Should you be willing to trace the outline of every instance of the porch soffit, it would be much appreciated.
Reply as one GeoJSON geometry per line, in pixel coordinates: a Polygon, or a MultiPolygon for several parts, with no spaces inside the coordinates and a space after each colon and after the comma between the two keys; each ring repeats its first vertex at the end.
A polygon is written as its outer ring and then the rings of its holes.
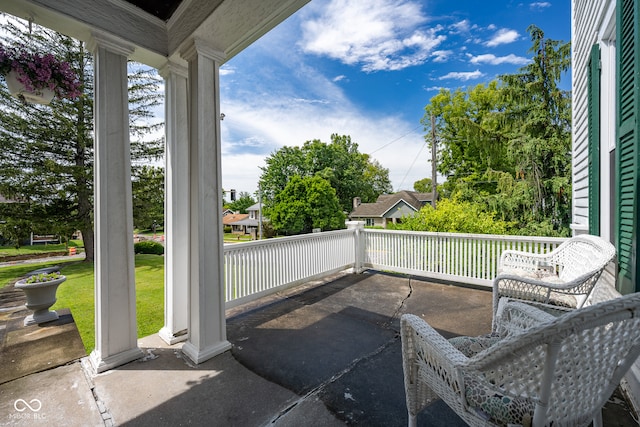
{"type": "Polygon", "coordinates": [[[178,53],[184,44],[193,36],[198,37],[217,50],[223,53],[227,61],[288,17],[310,0],[166,0],[160,1],[138,0],[23,0],[3,0],[0,4],[0,10],[24,19],[31,19],[38,24],[88,43],[94,30],[110,34],[133,46],[135,50],[130,59],[158,68],[162,67],[168,58],[178,59],[178,53]]]}

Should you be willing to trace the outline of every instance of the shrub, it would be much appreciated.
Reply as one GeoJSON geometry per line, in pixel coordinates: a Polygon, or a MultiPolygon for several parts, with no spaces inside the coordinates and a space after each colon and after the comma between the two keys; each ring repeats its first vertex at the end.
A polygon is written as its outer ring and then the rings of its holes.
{"type": "Polygon", "coordinates": [[[430,205],[426,205],[412,217],[404,217],[402,223],[390,228],[418,231],[450,232],[465,233],[490,234],[509,234],[509,228],[513,224],[494,218],[494,213],[484,212],[479,204],[449,199],[443,199],[437,202],[437,208],[433,209],[430,205]]]}
{"type": "Polygon", "coordinates": [[[150,241],[144,241],[138,242],[134,244],[134,252],[137,254],[145,254],[164,255],[164,246],[157,242],[149,240],[150,241]]]}

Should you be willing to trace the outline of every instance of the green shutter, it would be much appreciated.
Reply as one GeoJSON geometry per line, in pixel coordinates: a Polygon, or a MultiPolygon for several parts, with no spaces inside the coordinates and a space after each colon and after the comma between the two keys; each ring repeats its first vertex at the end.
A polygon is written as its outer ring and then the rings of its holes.
{"type": "Polygon", "coordinates": [[[618,99],[616,161],[617,184],[616,239],[619,263],[618,290],[622,293],[628,293],[640,290],[637,284],[638,274],[638,266],[636,260],[636,254],[638,243],[638,203],[639,175],[638,118],[640,114],[639,78],[640,68],[639,35],[638,24],[640,16],[639,11],[640,0],[618,0],[617,7],[617,88],[618,99]]]}
{"type": "Polygon", "coordinates": [[[591,51],[588,73],[588,168],[589,190],[588,210],[589,220],[589,233],[593,235],[600,235],[600,118],[600,49],[598,44],[593,44],[591,51]]]}

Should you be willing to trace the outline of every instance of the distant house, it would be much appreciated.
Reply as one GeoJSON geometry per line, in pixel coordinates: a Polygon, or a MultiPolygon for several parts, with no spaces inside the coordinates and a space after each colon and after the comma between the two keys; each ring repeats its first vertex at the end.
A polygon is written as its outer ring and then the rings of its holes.
{"type": "Polygon", "coordinates": [[[248,214],[230,213],[225,213],[222,219],[224,227],[231,226],[232,230],[232,233],[239,234],[246,234],[246,229],[244,225],[238,223],[248,218],[249,216],[248,214]]]}
{"type": "Polygon", "coordinates": [[[353,205],[353,210],[349,215],[349,219],[353,221],[364,221],[366,226],[378,226],[386,228],[388,223],[399,223],[402,217],[412,215],[418,211],[427,203],[431,203],[432,197],[432,193],[422,193],[404,190],[397,193],[385,195],[380,195],[375,203],[361,203],[359,197],[354,198],[353,205]]]}
{"type": "Polygon", "coordinates": [[[255,233],[256,236],[259,225],[260,209],[260,204],[257,203],[247,208],[247,214],[228,214],[223,217],[223,225],[232,225],[232,233],[247,234],[255,233]]]}

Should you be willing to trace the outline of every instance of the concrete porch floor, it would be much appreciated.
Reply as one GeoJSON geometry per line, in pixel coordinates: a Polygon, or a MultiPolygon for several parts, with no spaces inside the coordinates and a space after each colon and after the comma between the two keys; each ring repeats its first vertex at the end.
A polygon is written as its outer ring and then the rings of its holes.
{"type": "MultiPolygon", "coordinates": [[[[433,283],[417,278],[366,271],[362,275],[342,274],[227,311],[227,331],[232,350],[195,367],[183,357],[179,345],[167,346],[155,335],[138,340],[146,356],[142,359],[96,376],[87,375],[87,359],[77,355],[77,348],[69,353],[57,352],[41,343],[55,341],[60,347],[75,348],[77,338],[69,330],[69,317],[60,325],[26,328],[15,327],[27,313],[13,302],[7,307],[0,308],[0,321],[1,365],[5,379],[0,386],[0,425],[133,426],[176,426],[183,425],[224,426],[403,426],[407,424],[404,396],[398,317],[406,312],[420,315],[445,336],[483,334],[491,329],[491,291],[433,283]],[[31,340],[25,354],[43,353],[46,361],[32,364],[34,372],[8,373],[22,358],[13,346],[29,334],[51,337],[47,340],[31,340]]],[[[417,424],[436,426],[465,426],[463,422],[441,402],[436,402],[420,414],[417,424]]],[[[638,426],[624,400],[615,395],[604,410],[604,426],[638,426]]]]}

